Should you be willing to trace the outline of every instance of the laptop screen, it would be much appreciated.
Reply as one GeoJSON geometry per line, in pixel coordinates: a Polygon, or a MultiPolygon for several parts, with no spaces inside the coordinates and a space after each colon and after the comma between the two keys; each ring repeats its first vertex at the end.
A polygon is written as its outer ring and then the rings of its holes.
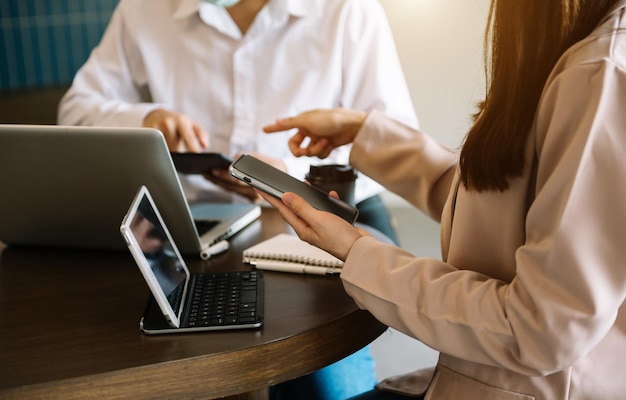
{"type": "Polygon", "coordinates": [[[144,194],[140,197],[134,212],[131,216],[129,227],[138,248],[143,255],[144,260],[149,266],[157,282],[175,314],[180,316],[182,295],[185,288],[186,279],[188,275],[183,263],[175,250],[169,237],[148,196],[144,194]]]}

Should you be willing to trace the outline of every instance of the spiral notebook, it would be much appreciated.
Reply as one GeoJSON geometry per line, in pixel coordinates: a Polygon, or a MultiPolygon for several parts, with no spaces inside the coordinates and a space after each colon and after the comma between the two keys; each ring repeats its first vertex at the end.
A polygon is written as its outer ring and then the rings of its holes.
{"type": "Polygon", "coordinates": [[[295,263],[315,267],[322,267],[328,269],[339,269],[343,266],[343,262],[329,253],[305,242],[294,235],[282,233],[255,245],[243,251],[243,262],[255,265],[259,263],[269,261],[289,263],[295,263]]]}

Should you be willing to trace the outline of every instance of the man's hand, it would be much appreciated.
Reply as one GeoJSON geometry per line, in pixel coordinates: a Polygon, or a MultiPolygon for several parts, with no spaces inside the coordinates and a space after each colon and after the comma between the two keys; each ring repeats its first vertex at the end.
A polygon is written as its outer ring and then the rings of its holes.
{"type": "Polygon", "coordinates": [[[209,135],[201,126],[190,117],[184,114],[164,109],[157,109],[148,114],[144,119],[143,123],[143,127],[149,127],[158,129],[163,133],[169,150],[173,152],[200,152],[209,146],[209,135]]]}

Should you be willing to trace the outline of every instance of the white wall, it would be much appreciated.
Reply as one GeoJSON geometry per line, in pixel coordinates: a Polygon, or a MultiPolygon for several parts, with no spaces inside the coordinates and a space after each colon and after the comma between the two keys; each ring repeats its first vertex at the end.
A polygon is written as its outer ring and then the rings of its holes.
{"type": "MultiPolygon", "coordinates": [[[[475,110],[475,105],[484,95],[483,39],[490,0],[379,0],[385,10],[391,26],[400,58],[416,112],[420,122],[420,128],[444,144],[452,148],[459,148],[467,131],[471,125],[471,117],[475,110]]],[[[384,193],[383,198],[389,206],[408,206],[403,200],[390,193],[384,193]]]]}
{"type": "Polygon", "coordinates": [[[393,31],[398,51],[419,120],[421,129],[429,133],[448,146],[455,148],[460,146],[471,121],[470,116],[474,113],[476,103],[484,95],[483,46],[483,36],[490,0],[379,0],[385,10],[393,31]]]}

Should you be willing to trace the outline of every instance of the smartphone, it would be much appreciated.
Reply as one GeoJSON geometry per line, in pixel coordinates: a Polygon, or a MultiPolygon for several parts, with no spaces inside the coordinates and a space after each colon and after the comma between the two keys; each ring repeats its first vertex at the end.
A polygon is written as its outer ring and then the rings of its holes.
{"type": "Polygon", "coordinates": [[[174,165],[177,171],[186,174],[202,174],[209,173],[213,169],[227,169],[232,162],[232,160],[219,153],[209,152],[211,153],[170,152],[174,165]]]}
{"type": "Polygon", "coordinates": [[[244,154],[232,163],[229,168],[230,174],[236,178],[275,197],[280,198],[284,192],[293,192],[304,198],[311,205],[318,210],[330,212],[342,218],[352,224],[354,224],[358,216],[358,210],[354,207],[345,202],[332,197],[327,193],[313,186],[309,185],[274,167],[250,155],[244,154]]]}

